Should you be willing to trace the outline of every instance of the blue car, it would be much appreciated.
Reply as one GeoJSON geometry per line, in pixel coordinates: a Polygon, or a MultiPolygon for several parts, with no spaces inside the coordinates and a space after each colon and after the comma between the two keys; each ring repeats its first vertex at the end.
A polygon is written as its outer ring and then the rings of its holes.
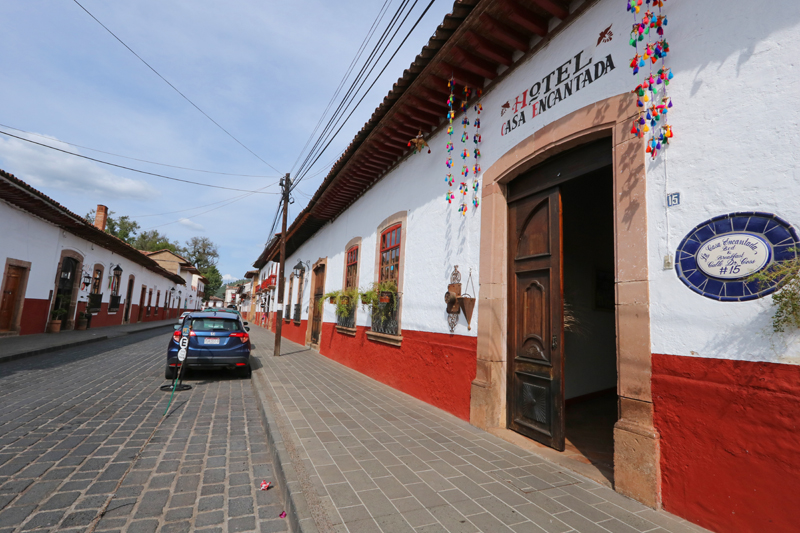
{"type": "Polygon", "coordinates": [[[189,328],[189,339],[185,363],[187,368],[210,369],[229,369],[236,370],[244,377],[250,378],[251,372],[250,358],[251,346],[247,325],[238,314],[221,311],[217,312],[193,312],[188,314],[180,324],[175,325],[175,331],[169,343],[165,378],[172,380],[176,378],[178,363],[178,354],[183,328],[189,328]]]}

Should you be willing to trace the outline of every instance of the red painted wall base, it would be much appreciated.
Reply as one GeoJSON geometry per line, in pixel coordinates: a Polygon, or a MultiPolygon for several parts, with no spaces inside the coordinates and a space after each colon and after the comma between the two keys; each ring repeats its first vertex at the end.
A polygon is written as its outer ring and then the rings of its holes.
{"type": "Polygon", "coordinates": [[[339,333],[333,323],[322,323],[320,353],[359,372],[448,412],[465,420],[469,420],[471,384],[476,375],[477,341],[474,337],[404,330],[402,334],[402,345],[398,347],[370,340],[366,336],[367,327],[358,327],[355,337],[339,333]]]}
{"type": "Polygon", "coordinates": [[[797,531],[800,523],[800,494],[800,366],[653,354],[652,359],[652,391],[655,417],[654,422],[661,435],[662,496],[665,509],[716,532],[782,532],[797,531]]]}
{"type": "Polygon", "coordinates": [[[36,334],[45,332],[48,319],[50,301],[45,299],[26,299],[23,304],[22,313],[20,320],[20,335],[36,334]]]}

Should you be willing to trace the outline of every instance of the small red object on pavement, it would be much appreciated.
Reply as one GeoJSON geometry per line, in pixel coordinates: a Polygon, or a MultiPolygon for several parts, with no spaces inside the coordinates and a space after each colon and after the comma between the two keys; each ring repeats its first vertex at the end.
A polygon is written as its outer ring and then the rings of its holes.
{"type": "Polygon", "coordinates": [[[269,489],[271,485],[271,482],[266,482],[266,480],[263,480],[260,487],[260,490],[265,491],[269,489]]]}
{"type": "Polygon", "coordinates": [[[284,511],[278,516],[281,518],[285,518],[286,516],[286,512],[284,511]]]}

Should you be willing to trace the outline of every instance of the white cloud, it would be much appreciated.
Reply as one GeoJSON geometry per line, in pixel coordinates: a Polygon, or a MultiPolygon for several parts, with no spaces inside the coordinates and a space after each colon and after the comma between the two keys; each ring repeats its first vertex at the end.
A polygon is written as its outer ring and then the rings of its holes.
{"type": "Polygon", "coordinates": [[[187,218],[180,218],[178,221],[180,224],[191,229],[198,230],[202,230],[206,229],[202,225],[191,220],[187,218]]]}
{"type": "Polygon", "coordinates": [[[222,276],[223,283],[224,282],[230,282],[239,279],[229,274],[226,274],[222,276]]]}
{"type": "MultiPolygon", "coordinates": [[[[159,195],[158,191],[147,182],[118,176],[93,162],[27,143],[19,139],[0,137],[0,161],[3,169],[38,188],[49,187],[81,193],[89,193],[117,198],[147,199],[159,195]]],[[[45,141],[45,143],[78,153],[75,148],[55,141],[45,141]]],[[[43,139],[30,137],[39,143],[43,139]]]]}

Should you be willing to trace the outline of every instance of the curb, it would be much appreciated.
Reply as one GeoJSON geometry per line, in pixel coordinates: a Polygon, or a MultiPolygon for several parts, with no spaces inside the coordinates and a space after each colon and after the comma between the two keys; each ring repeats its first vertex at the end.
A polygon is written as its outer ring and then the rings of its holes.
{"type": "Polygon", "coordinates": [[[298,476],[289,453],[284,444],[282,435],[279,428],[265,391],[268,386],[263,376],[263,367],[253,370],[251,384],[258,400],[257,404],[267,438],[270,455],[273,464],[277,485],[285,503],[291,533],[315,533],[319,532],[302,490],[298,476]]]}
{"type": "Polygon", "coordinates": [[[132,334],[168,327],[168,325],[161,325],[137,329],[134,331],[126,331],[116,334],[99,336],[91,339],[82,340],[59,345],[49,346],[44,348],[36,349],[25,352],[4,356],[0,356],[0,364],[32,356],[80,346],[132,334]]]}

